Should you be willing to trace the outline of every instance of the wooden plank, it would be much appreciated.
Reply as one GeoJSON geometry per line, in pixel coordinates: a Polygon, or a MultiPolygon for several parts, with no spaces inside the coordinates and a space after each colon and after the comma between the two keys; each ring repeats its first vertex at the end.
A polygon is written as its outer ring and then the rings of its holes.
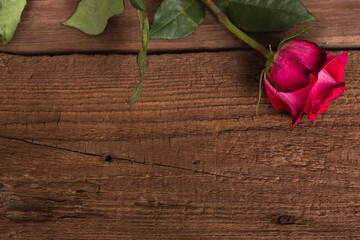
{"type": "Polygon", "coordinates": [[[293,128],[288,114],[275,110],[264,96],[259,116],[254,115],[257,93],[257,84],[254,78],[262,68],[263,60],[248,51],[210,53],[150,55],[144,86],[144,92],[136,105],[129,107],[126,102],[138,78],[137,72],[128,70],[135,68],[135,55],[73,55],[49,57],[28,57],[0,54],[0,238],[27,239],[249,239],[297,238],[316,239],[335,238],[360,239],[360,223],[359,144],[360,132],[359,71],[360,51],[350,51],[346,77],[346,92],[331,104],[327,112],[320,115],[313,125],[305,119],[293,128]]]}
{"type": "MultiPolygon", "coordinates": [[[[138,23],[136,12],[131,7],[128,0],[125,1],[127,7],[123,14],[111,19],[108,27],[102,35],[94,37],[86,35],[75,29],[60,24],[72,15],[79,1],[67,0],[57,0],[50,3],[46,0],[31,0],[24,11],[23,17],[12,43],[0,46],[0,52],[27,54],[51,54],[85,52],[110,52],[133,53],[139,50],[140,46],[138,23]]],[[[346,0],[342,1],[334,0],[303,0],[304,5],[317,17],[319,21],[306,24],[327,27],[310,31],[304,38],[316,42],[323,47],[330,48],[360,48],[360,27],[358,23],[360,19],[360,0],[346,0]]],[[[184,51],[245,48],[244,44],[224,28],[208,11],[206,19],[197,31],[188,37],[175,41],[151,40],[149,44],[149,52],[184,51]]],[[[275,46],[285,34],[279,33],[277,34],[253,34],[254,37],[266,45],[271,44],[275,46]]],[[[154,14],[161,0],[148,0],[147,5],[149,10],[150,20],[154,14]]],[[[290,30],[291,32],[306,25],[302,25],[290,30]]]]}

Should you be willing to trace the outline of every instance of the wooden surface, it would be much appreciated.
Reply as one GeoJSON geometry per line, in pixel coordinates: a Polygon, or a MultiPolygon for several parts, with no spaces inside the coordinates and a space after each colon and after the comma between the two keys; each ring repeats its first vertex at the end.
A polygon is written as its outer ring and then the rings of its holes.
{"type": "MultiPolygon", "coordinates": [[[[349,59],[345,78],[346,92],[332,102],[327,112],[320,115],[312,125],[305,116],[301,123],[292,128],[290,115],[273,108],[266,96],[263,96],[259,116],[254,116],[258,85],[256,79],[265,61],[256,53],[222,41],[236,42],[224,33],[221,40],[209,38],[207,47],[191,40],[203,37],[199,33],[222,28],[211,17],[204,21],[209,25],[187,39],[176,42],[154,42],[151,50],[167,52],[170,45],[183,52],[206,49],[213,52],[149,54],[142,96],[134,106],[128,106],[127,102],[138,80],[135,54],[75,54],[46,56],[63,52],[121,52],[109,38],[117,38],[109,32],[97,38],[86,37],[69,28],[64,28],[69,40],[68,44],[60,45],[56,29],[41,29],[41,22],[27,30],[21,25],[13,43],[1,47],[0,60],[0,239],[285,239],[360,239],[360,117],[360,91],[359,76],[360,53],[358,49],[359,26],[355,19],[347,18],[359,8],[358,1],[344,1],[340,4],[333,1],[318,1],[318,5],[309,1],[303,1],[312,10],[317,8],[327,22],[336,17],[328,9],[336,10],[337,5],[348,12],[339,11],[338,27],[328,32],[323,30],[303,36],[312,40],[328,41],[330,48],[348,49],[349,59]],[[46,54],[39,56],[25,56],[8,54],[8,52],[46,54]],[[28,37],[36,33],[41,34],[30,43],[28,37]],[[54,41],[46,45],[50,35],[54,41]],[[214,48],[215,42],[219,43],[218,49],[214,48]]],[[[45,5],[44,1],[32,0],[24,19],[41,10],[31,6],[42,5],[42,11],[59,8],[57,2],[45,5]]],[[[55,15],[66,16],[76,4],[69,1],[62,10],[54,11],[53,20],[59,21],[55,15]]],[[[136,52],[137,45],[134,40],[121,40],[128,44],[127,52],[136,52]]],[[[121,28],[128,29],[130,35],[137,36],[135,22],[121,28]]],[[[148,4],[150,9],[155,9],[157,0],[148,4]]]]}
{"type": "MultiPolygon", "coordinates": [[[[0,52],[27,54],[50,54],[73,53],[107,53],[111,52],[124,53],[135,53],[140,49],[138,23],[136,11],[131,8],[129,1],[125,0],[126,8],[122,15],[111,18],[108,26],[103,34],[99,36],[87,36],[75,29],[60,24],[67,20],[73,13],[79,1],[69,0],[30,0],[24,11],[22,20],[12,42],[5,46],[0,46],[0,52]]],[[[316,16],[319,21],[310,23],[292,28],[288,33],[305,26],[321,26],[326,27],[310,31],[304,38],[308,40],[317,42],[320,46],[328,48],[360,48],[360,42],[360,0],[302,0],[303,3],[312,14],[316,16]]],[[[183,39],[174,41],[158,40],[149,41],[149,52],[166,52],[193,51],[235,49],[248,48],[217,22],[216,18],[208,11],[207,18],[195,33],[183,39]]],[[[275,47],[285,33],[275,34],[254,34],[253,36],[265,45],[271,44],[275,47]]],[[[161,0],[146,0],[151,20],[161,0]]]]}

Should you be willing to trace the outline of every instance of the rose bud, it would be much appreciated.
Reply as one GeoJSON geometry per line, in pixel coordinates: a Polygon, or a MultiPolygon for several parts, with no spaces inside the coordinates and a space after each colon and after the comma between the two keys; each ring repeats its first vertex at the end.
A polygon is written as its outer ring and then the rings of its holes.
{"type": "Polygon", "coordinates": [[[345,85],[344,82],[344,70],[347,63],[347,53],[343,52],[338,57],[322,49],[314,43],[301,40],[291,40],[284,45],[279,51],[275,53],[273,63],[269,69],[270,77],[264,73],[264,83],[267,95],[271,103],[276,109],[289,111],[291,113],[293,125],[297,124],[301,119],[302,115],[306,114],[311,122],[321,113],[326,111],[331,101],[344,92],[345,85]]]}

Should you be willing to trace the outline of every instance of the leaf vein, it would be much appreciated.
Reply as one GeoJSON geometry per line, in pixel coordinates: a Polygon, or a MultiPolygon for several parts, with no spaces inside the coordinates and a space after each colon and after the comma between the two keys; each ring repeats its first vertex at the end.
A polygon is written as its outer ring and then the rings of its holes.
{"type": "Polygon", "coordinates": [[[274,8],[261,6],[254,4],[253,4],[246,2],[240,2],[237,0],[227,0],[227,2],[232,2],[240,4],[245,5],[251,6],[256,8],[269,9],[273,11],[278,11],[287,13],[292,15],[299,16],[303,17],[307,15],[297,14],[295,13],[290,11],[278,8],[274,8]]]}
{"type": "MultiPolygon", "coordinates": [[[[190,8],[194,3],[197,0],[192,0],[189,4],[189,5],[184,8],[179,8],[177,9],[178,13],[171,18],[161,26],[159,28],[152,31],[151,35],[154,35],[155,34],[165,27],[171,22],[175,20],[178,16],[182,14],[188,17],[190,17],[186,14],[184,14],[186,10],[190,8]]],[[[198,25],[192,18],[191,21],[193,21],[196,25],[196,26],[198,25]]]]}

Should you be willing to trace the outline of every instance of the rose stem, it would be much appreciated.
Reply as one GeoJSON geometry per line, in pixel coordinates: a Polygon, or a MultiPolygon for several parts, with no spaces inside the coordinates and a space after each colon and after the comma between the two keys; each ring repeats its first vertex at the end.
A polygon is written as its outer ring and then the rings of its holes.
{"type": "Polygon", "coordinates": [[[266,48],[262,45],[253,39],[238,28],[232,23],[225,13],[224,13],[216,6],[212,0],[201,0],[214,14],[217,18],[219,22],[223,24],[226,28],[239,38],[242,40],[251,47],[259,52],[263,55],[268,59],[271,55],[271,51],[266,48]]]}

